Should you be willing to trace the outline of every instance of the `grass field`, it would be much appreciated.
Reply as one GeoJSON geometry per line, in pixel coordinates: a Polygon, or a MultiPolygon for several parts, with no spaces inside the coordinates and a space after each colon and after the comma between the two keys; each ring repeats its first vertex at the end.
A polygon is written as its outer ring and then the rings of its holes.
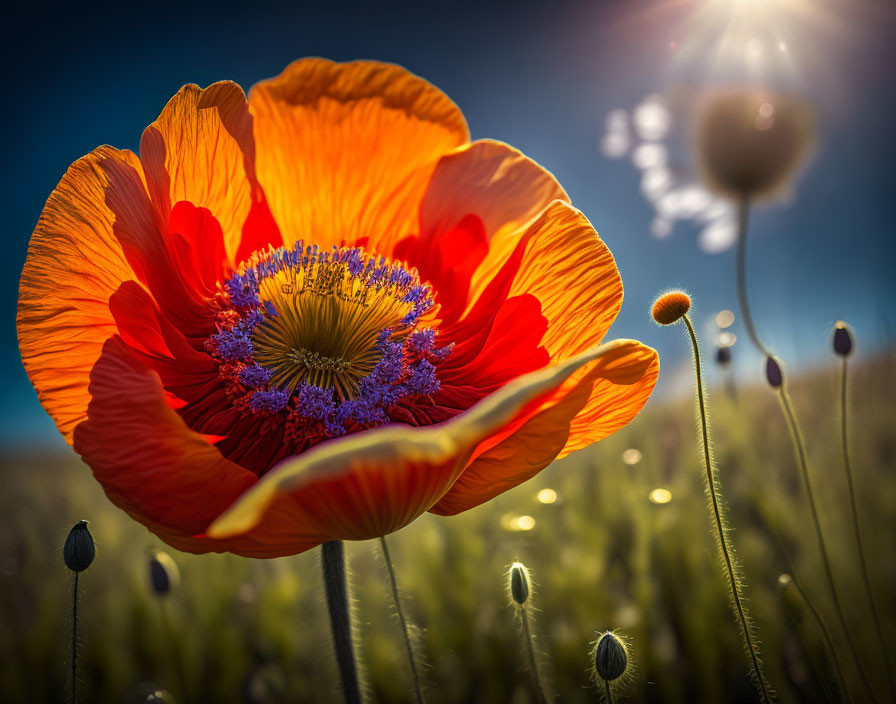
{"type": "MultiPolygon", "coordinates": [[[[512,561],[521,559],[533,572],[536,628],[547,674],[563,702],[594,702],[600,696],[589,680],[589,648],[598,631],[616,628],[629,637],[637,669],[618,702],[755,702],[747,662],[730,608],[706,509],[691,400],[651,404],[634,423],[600,444],[555,464],[534,480],[473,511],[448,519],[428,515],[388,539],[408,613],[422,629],[427,702],[534,702],[515,614],[505,590],[505,572],[512,561]],[[655,488],[667,488],[672,500],[658,505],[648,498],[655,488]],[[545,487],[556,491],[556,502],[543,504],[536,497],[545,487]],[[642,459],[632,465],[622,461],[627,449],[638,449],[642,459]]],[[[99,549],[94,565],[82,575],[81,688],[83,703],[142,702],[153,688],[169,689],[178,703],[325,702],[339,699],[316,550],[293,558],[259,561],[224,555],[172,555],[181,569],[180,584],[163,600],[150,592],[147,573],[149,549],[165,546],[106,500],[98,484],[74,455],[48,456],[36,452],[2,457],[0,556],[0,701],[61,702],[67,699],[71,577],[62,561],[61,545],[75,520],[87,518],[99,549]]],[[[820,632],[805,608],[798,629],[784,610],[777,586],[778,576],[794,569],[831,628],[855,701],[865,701],[830,604],[786,425],[767,388],[741,389],[736,402],[719,386],[710,395],[717,461],[769,676],[783,702],[838,701],[820,632]]],[[[892,356],[854,367],[852,441],[862,520],[885,632],[891,643],[896,635],[896,452],[892,399],[896,393],[896,365],[892,356]]],[[[812,472],[838,584],[863,662],[881,701],[886,701],[885,664],[876,642],[853,547],[839,437],[836,367],[794,381],[792,394],[807,440],[812,472]]],[[[409,672],[377,542],[349,544],[362,657],[376,702],[407,701],[409,672]]]]}

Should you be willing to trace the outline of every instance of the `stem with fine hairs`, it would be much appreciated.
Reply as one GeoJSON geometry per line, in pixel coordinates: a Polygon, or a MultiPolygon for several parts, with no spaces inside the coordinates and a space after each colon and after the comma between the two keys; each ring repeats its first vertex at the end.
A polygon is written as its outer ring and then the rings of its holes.
{"type": "Polygon", "coordinates": [[[537,699],[540,704],[547,704],[548,700],[539,670],[537,660],[535,654],[534,639],[530,628],[528,610],[524,605],[520,609],[520,613],[530,668],[532,672],[536,687],[537,699]]]}
{"type": "Polygon", "coordinates": [[[381,537],[380,542],[390,581],[393,598],[397,614],[402,630],[413,681],[415,700],[418,704],[423,704],[424,701],[417,663],[415,656],[408,624],[404,614],[394,569],[385,537],[381,537]]]}
{"type": "Polygon", "coordinates": [[[336,658],[346,704],[360,704],[363,700],[353,641],[353,634],[346,565],[343,541],[327,541],[322,544],[322,567],[326,598],[336,658]]]}
{"type": "Polygon", "coordinates": [[[684,315],[683,319],[687,328],[693,351],[703,456],[707,486],[719,547],[725,568],[733,605],[739,624],[744,643],[750,657],[754,679],[762,700],[767,704],[772,701],[770,688],[765,678],[757,643],[741,592],[741,582],[736,571],[736,559],[733,548],[728,541],[719,492],[713,466],[709,435],[705,393],[703,385],[700,353],[697,338],[688,315],[684,315]]]}
{"type": "MultiPolygon", "coordinates": [[[[787,420],[808,498],[828,584],[840,625],[845,634],[848,647],[870,700],[874,700],[873,692],[859,657],[846,622],[835,584],[808,473],[806,454],[801,432],[787,394],[785,376],[777,390],[777,395],[783,412],[787,420]]],[[[775,358],[774,354],[761,340],[756,330],[749,303],[746,280],[746,241],[748,226],[750,201],[745,195],[737,201],[737,284],[740,307],[749,337],[760,352],[768,358],[775,358]]]]}
{"type": "Polygon", "coordinates": [[[783,385],[777,389],[778,399],[787,421],[797,454],[797,458],[811,513],[815,532],[826,579],[839,624],[845,635],[848,648],[870,701],[876,701],[847,624],[837,589],[823,533],[808,469],[804,440],[788,395],[783,385]]]}
{"type": "Polygon", "coordinates": [[[72,607],[72,627],[71,650],[71,690],[72,704],[78,704],[77,687],[78,628],[79,572],[75,572],[74,577],[72,607]]]}
{"type": "Polygon", "coordinates": [[[848,357],[842,358],[841,386],[841,435],[845,469],[847,481],[853,531],[864,586],[873,618],[876,633],[884,662],[890,696],[891,700],[896,700],[896,689],[890,664],[890,659],[888,650],[882,630],[879,612],[869,576],[866,553],[859,520],[853,474],[849,450],[848,429],[848,357]]]}

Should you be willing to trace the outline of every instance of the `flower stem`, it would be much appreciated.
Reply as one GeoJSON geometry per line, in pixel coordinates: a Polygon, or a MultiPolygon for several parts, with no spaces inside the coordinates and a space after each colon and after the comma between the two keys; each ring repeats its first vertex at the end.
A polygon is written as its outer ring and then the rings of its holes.
{"type": "MultiPolygon", "coordinates": [[[[874,699],[867,676],[862,667],[853,641],[847,626],[834,581],[825,543],[810,482],[803,439],[786,391],[786,380],[782,380],[781,385],[777,388],[780,405],[787,419],[807,493],[828,584],[834,603],[840,625],[845,634],[848,645],[864,686],[870,698],[874,699]]],[[[737,282],[739,301],[746,329],[755,346],[767,357],[774,358],[774,354],[762,341],[758,336],[750,309],[746,280],[746,242],[749,214],[749,199],[745,197],[737,201],[738,236],[737,241],[737,282]]]]}
{"type": "Polygon", "coordinates": [[[875,700],[874,694],[861,662],[846,621],[835,582],[815,500],[809,474],[804,440],[788,395],[783,385],[778,390],[777,396],[788,423],[793,442],[796,449],[798,462],[809,504],[819,549],[821,556],[826,579],[839,623],[845,635],[847,644],[870,702],[875,700]]]}
{"type": "Polygon", "coordinates": [[[852,699],[847,687],[838,656],[834,647],[833,640],[820,612],[804,591],[795,574],[791,574],[791,585],[797,592],[800,597],[807,605],[822,633],[829,656],[835,668],[836,672],[837,683],[843,697],[846,701],[851,703],[852,699]]]}
{"type": "Polygon", "coordinates": [[[520,613],[530,668],[532,672],[536,687],[537,699],[540,704],[546,704],[549,700],[545,690],[539,670],[537,660],[535,654],[534,639],[530,628],[528,610],[524,607],[520,607],[520,613]]]}
{"type": "Polygon", "coordinates": [[[891,699],[896,700],[896,689],[890,664],[890,656],[882,630],[881,621],[877,604],[871,585],[864,542],[859,521],[853,471],[849,451],[848,410],[848,358],[843,356],[842,363],[841,386],[841,435],[845,469],[847,480],[853,530],[864,586],[873,617],[875,629],[884,662],[889,691],[891,699]]]}
{"type": "Polygon", "coordinates": [[[381,537],[380,541],[384,559],[389,575],[394,603],[403,634],[414,687],[415,701],[420,704],[424,702],[417,664],[411,639],[409,628],[404,614],[394,569],[385,537],[381,537]]]}
{"type": "Polygon", "coordinates": [[[699,345],[690,319],[686,314],[683,318],[686,325],[693,351],[704,464],[708,491],[713,517],[717,532],[718,543],[725,567],[733,604],[747,651],[750,657],[755,682],[763,702],[768,703],[772,701],[769,685],[766,681],[757,644],[741,591],[741,581],[736,572],[736,560],[733,547],[729,544],[721,504],[720,491],[713,467],[708,426],[706,403],[703,385],[699,345]]]}
{"type": "Polygon", "coordinates": [[[180,645],[180,641],[175,632],[166,603],[160,599],[159,607],[162,626],[169,644],[170,651],[173,657],[181,691],[181,697],[189,702],[191,689],[187,675],[180,645]]]}
{"type": "Polygon", "coordinates": [[[71,692],[72,704],[78,704],[77,686],[78,629],[79,572],[75,572],[74,577],[72,607],[72,628],[71,651],[71,692]]]}
{"type": "Polygon", "coordinates": [[[737,254],[736,258],[737,266],[737,285],[740,307],[744,320],[744,324],[750,338],[754,344],[766,357],[773,356],[771,352],[763,343],[757,333],[751,312],[747,293],[746,272],[746,242],[748,227],[750,203],[748,197],[743,197],[737,201],[737,254]]]}
{"type": "Polygon", "coordinates": [[[609,681],[605,680],[605,692],[606,696],[607,704],[613,704],[610,683],[609,681]]]}
{"type": "Polygon", "coordinates": [[[359,681],[358,669],[354,650],[344,546],[342,541],[329,541],[322,544],[322,565],[326,599],[335,651],[346,704],[359,704],[363,701],[359,681]]]}

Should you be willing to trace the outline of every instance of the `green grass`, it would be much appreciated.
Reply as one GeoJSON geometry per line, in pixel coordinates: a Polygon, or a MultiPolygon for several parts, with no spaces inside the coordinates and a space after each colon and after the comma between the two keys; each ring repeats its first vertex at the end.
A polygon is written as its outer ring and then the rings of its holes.
{"type": "MultiPolygon", "coordinates": [[[[599,631],[617,628],[629,637],[637,671],[618,702],[755,702],[756,696],[721,572],[706,509],[692,403],[688,398],[672,405],[652,403],[636,421],[615,436],[555,464],[531,482],[455,519],[426,516],[388,540],[409,617],[422,628],[427,702],[526,702],[534,699],[505,582],[507,566],[519,558],[533,572],[536,627],[555,688],[565,702],[599,701],[588,674],[590,643],[599,631]],[[531,531],[506,530],[507,517],[524,514],[536,519],[531,531]],[[658,486],[672,491],[671,503],[655,506],[647,497],[658,486]],[[559,501],[541,505],[535,495],[545,486],[557,490],[559,501]],[[628,467],[620,458],[627,447],[641,450],[642,462],[628,467]]],[[[36,453],[3,456],[0,498],[0,701],[63,702],[66,698],[71,578],[62,561],[62,544],[73,522],[87,517],[98,545],[97,559],[82,577],[81,688],[83,703],[142,702],[148,689],[171,689],[179,702],[338,702],[317,552],[264,562],[221,555],[191,556],[168,550],[181,567],[181,584],[161,605],[148,589],[148,548],[163,544],[107,501],[88,470],[74,455],[47,456],[36,453]],[[176,660],[182,661],[190,693],[182,692],[176,660]],[[168,608],[175,638],[164,629],[161,607],[168,608]]],[[[709,392],[716,458],[769,677],[783,701],[823,702],[831,683],[820,634],[807,614],[800,641],[782,606],[775,582],[788,568],[775,535],[788,547],[804,587],[822,610],[840,648],[845,639],[837,632],[786,427],[771,392],[762,387],[742,392],[735,404],[718,387],[709,392]]],[[[892,404],[896,388],[896,364],[885,359],[853,370],[852,445],[860,507],[886,637],[893,643],[896,612],[896,448],[892,404]]],[[[838,430],[837,371],[833,368],[794,382],[791,391],[806,434],[819,505],[847,615],[876,691],[885,694],[885,677],[853,550],[838,430]]],[[[364,661],[377,702],[408,701],[410,684],[407,662],[376,541],[348,544],[364,661]]],[[[841,657],[852,691],[860,692],[846,652],[841,657]]]]}

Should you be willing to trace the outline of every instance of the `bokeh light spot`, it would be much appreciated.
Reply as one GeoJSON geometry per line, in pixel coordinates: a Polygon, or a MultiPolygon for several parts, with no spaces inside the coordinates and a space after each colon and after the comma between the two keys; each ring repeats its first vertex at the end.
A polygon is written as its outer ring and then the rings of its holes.
{"type": "Polygon", "coordinates": [[[540,503],[545,504],[551,504],[555,503],[558,497],[557,493],[554,489],[546,488],[539,491],[537,495],[537,499],[540,503]]]}
{"type": "Polygon", "coordinates": [[[665,504],[671,502],[672,495],[670,491],[664,488],[656,488],[650,492],[649,499],[652,503],[659,504],[665,504]]]}
{"type": "Polygon", "coordinates": [[[733,323],[735,319],[734,313],[730,310],[725,309],[721,311],[716,315],[715,322],[718,327],[724,329],[730,327],[733,323]]]}
{"type": "Polygon", "coordinates": [[[730,347],[735,344],[737,339],[735,334],[726,331],[721,333],[718,340],[719,345],[723,347],[730,347]]]}
{"type": "Polygon", "coordinates": [[[527,531],[531,530],[535,527],[536,521],[532,516],[527,515],[523,515],[518,517],[516,521],[517,529],[521,531],[527,531]]]}
{"type": "Polygon", "coordinates": [[[630,466],[638,464],[642,458],[642,454],[640,450],[634,448],[630,448],[623,452],[622,459],[625,464],[630,466]]]}

